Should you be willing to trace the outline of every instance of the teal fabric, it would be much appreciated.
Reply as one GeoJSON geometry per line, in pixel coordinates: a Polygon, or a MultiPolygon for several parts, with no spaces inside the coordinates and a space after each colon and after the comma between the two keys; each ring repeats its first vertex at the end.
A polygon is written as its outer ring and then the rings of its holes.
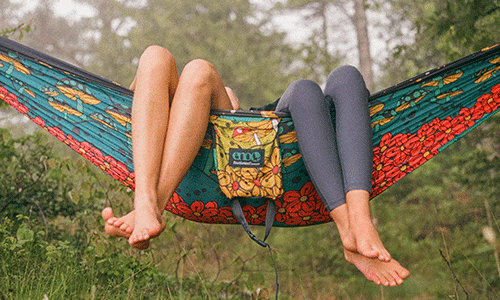
{"type": "MultiPolygon", "coordinates": [[[[496,73],[500,68],[500,47],[496,46],[474,54],[452,63],[435,69],[375,94],[370,97],[374,152],[372,193],[374,197],[437,154],[498,111],[500,104],[500,76],[496,73]]],[[[0,37],[0,97],[40,126],[97,166],[130,188],[134,189],[134,177],[130,133],[131,135],[130,111],[133,93],[124,87],[7,39],[0,37]]],[[[294,128],[291,118],[286,115],[271,115],[282,119],[279,126],[284,194],[276,200],[276,214],[274,226],[301,226],[317,224],[331,221],[304,167],[297,144],[293,137],[294,128]]],[[[213,139],[212,129],[208,129],[205,142],[191,169],[167,205],[166,210],[190,220],[201,222],[233,224],[237,222],[230,208],[230,200],[221,194],[214,166],[213,151],[210,144],[213,139]]],[[[249,224],[264,224],[267,198],[247,198],[240,203],[249,224]]],[[[264,112],[232,112],[213,112],[231,119],[262,117],[264,112]]]]}

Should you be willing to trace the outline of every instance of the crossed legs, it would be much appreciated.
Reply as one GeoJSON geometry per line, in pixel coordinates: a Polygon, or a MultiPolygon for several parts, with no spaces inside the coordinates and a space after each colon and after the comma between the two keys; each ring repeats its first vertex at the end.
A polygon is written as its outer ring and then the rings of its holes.
{"type": "Polygon", "coordinates": [[[105,208],[101,214],[106,221],[106,230],[110,235],[128,238],[129,243],[136,248],[147,248],[150,239],[159,235],[165,227],[162,216],[165,205],[189,169],[201,145],[207,127],[210,109],[232,109],[231,100],[219,75],[211,64],[203,60],[195,60],[187,64],[179,78],[173,57],[166,49],[156,46],[151,46],[142,54],[136,76],[131,87],[134,91],[132,114],[132,142],[136,185],[134,203],[134,211],[120,218],[114,218],[111,208],[105,208]]]}
{"type": "Polygon", "coordinates": [[[407,270],[401,267],[397,261],[393,260],[383,244],[372,222],[369,207],[369,199],[371,187],[372,159],[372,141],[370,119],[368,108],[368,94],[361,74],[353,67],[346,66],[335,69],[330,75],[324,93],[317,84],[309,80],[294,81],[285,92],[278,103],[276,111],[290,111],[295,127],[299,145],[306,168],[321,198],[338,228],[344,248],[344,253],[347,261],[353,264],[370,280],[378,284],[394,286],[401,283],[409,274],[407,270]],[[333,105],[335,109],[335,125],[332,124],[330,110],[333,105]]]}

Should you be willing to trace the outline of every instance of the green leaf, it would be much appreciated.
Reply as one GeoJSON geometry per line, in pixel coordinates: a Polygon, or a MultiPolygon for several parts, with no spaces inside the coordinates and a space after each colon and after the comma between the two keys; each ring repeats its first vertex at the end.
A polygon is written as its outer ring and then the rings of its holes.
{"type": "Polygon", "coordinates": [[[18,242],[22,245],[23,244],[27,242],[30,242],[34,240],[34,232],[28,228],[24,224],[17,230],[16,234],[18,242]]]}

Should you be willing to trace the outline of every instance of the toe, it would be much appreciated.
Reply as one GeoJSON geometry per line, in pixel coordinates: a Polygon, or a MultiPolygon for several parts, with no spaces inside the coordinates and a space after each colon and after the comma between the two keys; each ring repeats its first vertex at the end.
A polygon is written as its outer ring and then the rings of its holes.
{"type": "Polygon", "coordinates": [[[360,249],[359,252],[364,256],[370,258],[376,258],[380,256],[378,252],[378,251],[371,249],[360,249]]]}
{"type": "Polygon", "coordinates": [[[391,260],[391,256],[388,252],[384,251],[386,252],[382,252],[379,256],[378,259],[385,262],[389,262],[391,260]]]}
{"type": "Polygon", "coordinates": [[[113,224],[116,227],[122,227],[120,226],[124,225],[125,221],[121,218],[115,218],[113,224]]]}
{"type": "Polygon", "coordinates": [[[101,214],[103,219],[105,220],[103,221],[107,221],[111,219],[112,218],[114,218],[113,213],[111,207],[107,207],[103,209],[101,214]]]}
{"type": "Polygon", "coordinates": [[[119,228],[121,230],[128,233],[132,233],[133,229],[129,226],[126,224],[124,223],[120,225],[119,228]]]}
{"type": "Polygon", "coordinates": [[[390,277],[389,280],[389,285],[392,287],[394,287],[398,285],[396,279],[392,277],[390,277]]]}
{"type": "Polygon", "coordinates": [[[398,275],[403,279],[407,279],[405,278],[409,277],[410,273],[408,270],[402,267],[399,267],[401,268],[397,270],[398,275]]]}
{"type": "Polygon", "coordinates": [[[384,248],[382,252],[384,257],[384,260],[388,262],[392,259],[391,254],[384,248]]]}
{"type": "Polygon", "coordinates": [[[382,280],[377,276],[373,276],[371,279],[371,281],[378,285],[381,285],[382,284],[382,280]]]}
{"type": "Polygon", "coordinates": [[[395,281],[394,280],[390,274],[384,271],[382,275],[381,273],[382,280],[382,284],[385,286],[391,286],[395,285],[395,281]]]}

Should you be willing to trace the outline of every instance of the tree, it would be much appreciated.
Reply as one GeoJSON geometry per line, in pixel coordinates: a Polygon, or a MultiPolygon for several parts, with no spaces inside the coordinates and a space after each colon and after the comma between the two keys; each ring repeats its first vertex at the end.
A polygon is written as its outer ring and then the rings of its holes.
{"type": "Polygon", "coordinates": [[[279,2],[274,6],[274,11],[280,14],[294,13],[299,12],[303,17],[304,27],[313,30],[306,42],[301,43],[297,48],[301,54],[301,60],[305,70],[302,76],[319,82],[324,81],[331,70],[339,65],[343,57],[338,52],[334,52],[331,42],[330,31],[330,17],[331,1],[325,0],[315,1],[317,0],[289,0],[284,3],[279,2]],[[320,26],[314,26],[314,23],[318,23],[320,26]]]}
{"type": "Polygon", "coordinates": [[[267,21],[255,17],[256,7],[247,0],[229,1],[197,1],[151,0],[144,6],[134,6],[135,1],[112,1],[94,0],[85,2],[95,7],[98,14],[90,23],[88,30],[98,33],[97,38],[91,42],[95,51],[90,60],[89,69],[105,77],[127,84],[132,81],[139,56],[146,47],[153,44],[164,46],[172,52],[180,68],[192,59],[203,58],[213,63],[221,74],[226,84],[234,89],[244,106],[264,104],[279,97],[294,76],[290,67],[295,59],[295,52],[284,43],[284,35],[265,28],[267,21]]]}
{"type": "Polygon", "coordinates": [[[365,10],[365,0],[355,0],[355,14],[352,18],[356,28],[358,47],[358,52],[360,68],[360,71],[364,78],[368,90],[373,90],[373,82],[372,61],[370,51],[370,45],[368,35],[368,24],[366,15],[365,10]]]}
{"type": "Polygon", "coordinates": [[[498,1],[482,0],[456,1],[423,0],[415,1],[391,1],[391,11],[387,13],[391,21],[390,31],[395,45],[391,50],[393,54],[387,62],[384,68],[386,72],[393,79],[387,79],[386,84],[391,85],[430,69],[452,61],[495,44],[500,40],[500,33],[494,29],[500,20],[500,5],[498,1]]]}
{"type": "Polygon", "coordinates": [[[22,43],[30,47],[50,55],[77,65],[81,65],[82,59],[89,51],[86,40],[82,38],[82,29],[83,23],[70,20],[69,16],[65,17],[59,17],[55,15],[54,6],[57,1],[51,0],[41,0],[37,4],[33,12],[23,12],[18,2],[3,1],[7,2],[5,11],[11,15],[17,17],[5,17],[6,23],[15,25],[10,25],[14,28],[23,28],[25,29],[15,34],[9,36],[13,38],[17,37],[22,38],[22,43]],[[27,29],[33,34],[25,35],[27,29]]]}
{"type": "Polygon", "coordinates": [[[335,45],[338,41],[333,42],[331,31],[339,31],[346,35],[349,30],[354,29],[360,70],[363,75],[368,89],[372,90],[374,85],[373,82],[372,61],[370,51],[370,45],[368,35],[368,24],[366,14],[367,6],[364,0],[338,0],[334,1],[330,0],[289,0],[284,4],[279,3],[275,8],[278,12],[299,12],[304,15],[305,23],[317,21],[320,25],[314,28],[309,40],[309,44],[304,44],[300,47],[306,54],[303,59],[306,65],[310,65],[316,74],[312,79],[323,80],[333,68],[339,65],[345,56],[345,53],[334,52],[335,45]],[[347,19],[352,27],[347,29],[339,25],[342,22],[333,23],[332,19],[347,19]],[[311,60],[311,55],[315,58],[311,60]],[[353,7],[354,14],[351,12],[353,7]]]}

